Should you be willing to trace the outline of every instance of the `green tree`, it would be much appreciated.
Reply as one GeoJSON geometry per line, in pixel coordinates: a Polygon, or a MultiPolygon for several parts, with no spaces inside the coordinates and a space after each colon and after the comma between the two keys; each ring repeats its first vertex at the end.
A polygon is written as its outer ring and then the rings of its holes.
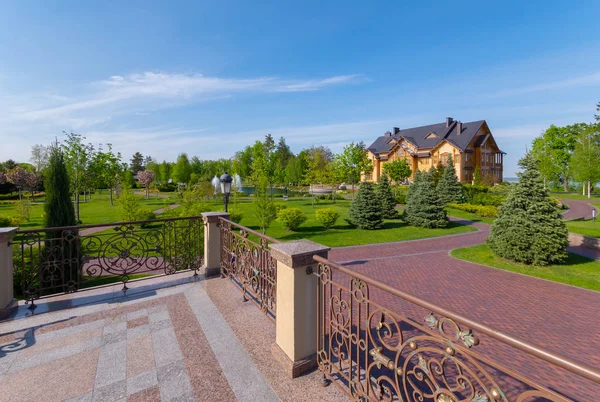
{"type": "Polygon", "coordinates": [[[384,168],[383,169],[384,173],[388,175],[396,184],[400,184],[410,177],[412,172],[409,163],[404,159],[395,159],[384,164],[384,168]]]}
{"type": "Polygon", "coordinates": [[[357,143],[352,142],[346,146],[344,148],[341,154],[336,155],[334,159],[334,168],[336,178],[341,181],[350,182],[352,186],[352,193],[354,198],[354,184],[360,182],[361,174],[372,171],[372,162],[367,156],[365,143],[361,141],[357,143]]]}
{"type": "Polygon", "coordinates": [[[463,187],[458,179],[454,165],[451,157],[448,157],[448,161],[443,170],[443,174],[437,185],[437,194],[443,204],[446,205],[450,203],[460,201],[463,195],[463,187]]]}
{"type": "Polygon", "coordinates": [[[443,204],[438,196],[430,174],[426,172],[421,172],[417,170],[414,177],[414,182],[410,185],[407,197],[406,208],[403,214],[404,220],[412,226],[428,228],[439,228],[446,227],[448,223],[447,215],[443,204]]]}
{"type": "Polygon", "coordinates": [[[284,137],[280,137],[275,149],[274,154],[274,160],[275,168],[274,170],[275,182],[280,185],[282,184],[286,184],[286,169],[290,161],[294,156],[286,142],[284,137]]]}
{"type": "Polygon", "coordinates": [[[432,166],[429,172],[431,176],[434,186],[438,187],[437,186],[444,173],[445,167],[442,163],[443,162],[439,161],[436,167],[432,166]]]}
{"type": "Polygon", "coordinates": [[[161,184],[165,184],[168,183],[171,178],[172,170],[173,167],[171,162],[164,161],[160,164],[159,173],[159,182],[160,180],[161,184]]]}
{"type": "Polygon", "coordinates": [[[382,214],[385,219],[395,219],[399,218],[399,214],[396,208],[396,201],[391,189],[389,182],[388,176],[384,173],[381,177],[376,189],[377,196],[381,202],[382,206],[382,214]]]}
{"type": "MultiPolygon", "coordinates": [[[[49,151],[48,167],[45,171],[45,188],[46,196],[44,206],[44,227],[49,228],[56,227],[75,226],[76,222],[74,207],[70,197],[70,189],[69,176],[63,151],[56,143],[49,151]]],[[[78,282],[79,257],[79,246],[74,242],[62,244],[63,231],[48,231],[46,237],[43,259],[51,259],[54,263],[52,267],[56,268],[51,279],[43,276],[39,279],[47,283],[61,283],[65,284],[70,281],[78,282]],[[51,250],[61,246],[61,258],[57,258],[51,250]],[[59,268],[54,264],[63,264],[59,268]]],[[[56,289],[53,291],[62,291],[68,289],[56,289]]]]}
{"type": "Polygon", "coordinates": [[[581,182],[585,185],[587,182],[588,192],[588,198],[591,198],[592,187],[600,180],[600,134],[597,127],[591,125],[578,136],[572,158],[571,164],[572,166],[574,179],[581,182]]]}
{"type": "Polygon", "coordinates": [[[302,184],[305,176],[308,165],[306,155],[301,152],[298,156],[292,157],[289,161],[286,167],[285,174],[285,179],[286,183],[290,183],[296,185],[302,184]]]}
{"type": "Polygon", "coordinates": [[[176,163],[174,167],[171,175],[174,182],[178,184],[185,184],[189,183],[192,171],[190,162],[186,153],[181,153],[178,157],[176,163]]]}
{"type": "Polygon", "coordinates": [[[481,186],[482,184],[482,179],[481,170],[480,166],[476,166],[474,170],[473,179],[473,185],[477,186],[481,186]]]}
{"type": "Polygon", "coordinates": [[[145,169],[144,161],[144,157],[140,152],[136,152],[132,157],[129,169],[133,175],[136,175],[138,171],[146,170],[145,169]]]}
{"type": "Polygon", "coordinates": [[[528,154],[519,161],[519,166],[523,169],[523,173],[518,173],[519,179],[518,183],[512,185],[509,193],[499,212],[498,217],[492,225],[489,236],[486,241],[491,250],[500,257],[525,264],[544,265],[561,262],[567,257],[568,231],[562,217],[559,209],[549,196],[544,186],[532,155],[528,154]]]}
{"type": "Polygon", "coordinates": [[[327,178],[328,174],[326,171],[331,168],[329,167],[333,160],[333,154],[329,148],[325,146],[320,146],[316,147],[314,146],[303,151],[306,156],[307,164],[304,179],[305,184],[315,184],[323,182],[323,177],[327,178]]]}
{"type": "Polygon", "coordinates": [[[90,144],[84,144],[85,137],[75,133],[66,133],[66,138],[63,145],[64,157],[70,179],[71,189],[74,195],[76,220],[80,222],[80,213],[79,209],[80,199],[80,193],[87,189],[88,181],[86,176],[93,159],[94,147],[90,144]]]}
{"type": "Polygon", "coordinates": [[[233,171],[238,174],[239,174],[241,178],[246,179],[250,178],[252,175],[253,153],[253,147],[249,145],[245,147],[242,151],[239,151],[235,154],[233,164],[233,171]]]}
{"type": "Polygon", "coordinates": [[[382,204],[376,193],[372,183],[368,182],[363,182],[360,186],[357,195],[351,204],[348,214],[349,220],[356,226],[361,229],[366,229],[370,230],[382,228],[383,224],[383,217],[382,204]]]}
{"type": "Polygon", "coordinates": [[[105,151],[100,147],[94,155],[92,162],[92,169],[96,172],[95,176],[97,179],[96,184],[98,187],[105,186],[109,189],[111,205],[114,205],[114,200],[113,195],[116,187],[119,182],[126,165],[121,162],[121,153],[114,153],[111,144],[107,144],[107,150],[105,151]]]}
{"type": "Polygon", "coordinates": [[[37,172],[41,172],[47,165],[49,156],[50,147],[38,144],[32,146],[31,152],[31,156],[30,160],[35,167],[37,172]]]}

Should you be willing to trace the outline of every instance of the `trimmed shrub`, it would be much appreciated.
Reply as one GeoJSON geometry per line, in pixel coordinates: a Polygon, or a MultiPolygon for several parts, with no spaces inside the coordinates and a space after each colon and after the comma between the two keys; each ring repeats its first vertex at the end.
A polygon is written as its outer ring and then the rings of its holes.
{"type": "Polygon", "coordinates": [[[339,218],[340,214],[336,209],[332,208],[323,208],[315,210],[315,218],[321,225],[327,229],[332,227],[336,223],[339,218]]]}
{"type": "Polygon", "coordinates": [[[519,161],[519,166],[523,169],[523,173],[518,173],[519,182],[513,186],[494,223],[491,228],[489,236],[486,241],[490,249],[497,255],[503,258],[522,263],[536,265],[547,265],[564,261],[568,255],[566,249],[569,243],[567,227],[562,219],[561,211],[548,195],[532,156],[528,154],[519,161]]]}
{"type": "Polygon", "coordinates": [[[13,218],[12,217],[0,216],[0,227],[4,228],[7,227],[11,227],[12,225],[13,218]]]}
{"type": "Polygon", "coordinates": [[[448,207],[468,212],[473,213],[481,217],[492,218],[496,218],[498,213],[498,208],[494,206],[475,205],[467,203],[461,204],[452,203],[447,205],[448,207]]]}
{"type": "Polygon", "coordinates": [[[303,212],[298,208],[286,208],[280,210],[277,216],[279,221],[282,223],[285,228],[291,231],[295,231],[301,224],[305,222],[307,218],[303,212]]]}
{"type": "Polygon", "coordinates": [[[501,206],[506,198],[503,194],[481,193],[476,193],[470,201],[471,204],[497,207],[501,206]]]}
{"type": "Polygon", "coordinates": [[[279,203],[275,203],[274,205],[277,216],[278,215],[280,211],[288,208],[288,206],[287,204],[279,203]]]}
{"type": "Polygon", "coordinates": [[[445,204],[462,200],[463,196],[463,188],[458,179],[454,165],[452,164],[452,160],[449,156],[447,166],[443,169],[442,174],[437,185],[436,190],[441,202],[445,204]]]}
{"type": "MultiPolygon", "coordinates": [[[[157,219],[157,218],[156,214],[149,208],[145,207],[144,208],[140,208],[137,213],[136,220],[144,221],[157,219]]],[[[147,227],[150,225],[147,223],[139,225],[143,228],[147,227]]]]}
{"type": "Polygon", "coordinates": [[[357,194],[351,205],[348,215],[351,222],[360,229],[366,229],[371,230],[381,228],[383,225],[383,220],[382,205],[374,190],[372,182],[363,182],[360,186],[357,194]]]}
{"type": "Polygon", "coordinates": [[[236,210],[230,210],[229,213],[229,220],[231,220],[231,221],[239,224],[243,217],[243,214],[240,212],[236,210]]]}
{"type": "Polygon", "coordinates": [[[382,211],[384,219],[399,219],[399,212],[395,209],[396,203],[395,197],[393,195],[390,187],[388,178],[386,174],[383,174],[379,183],[376,189],[376,193],[382,205],[382,211]]]}

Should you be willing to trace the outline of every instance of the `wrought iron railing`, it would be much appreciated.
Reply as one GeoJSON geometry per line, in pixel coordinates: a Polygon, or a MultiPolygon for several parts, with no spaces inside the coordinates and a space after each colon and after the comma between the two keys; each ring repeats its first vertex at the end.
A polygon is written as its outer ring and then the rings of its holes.
{"type": "Polygon", "coordinates": [[[318,275],[317,360],[324,382],[334,381],[353,399],[359,401],[383,400],[448,402],[459,401],[479,402],[496,401],[565,401],[573,399],[587,400],[596,393],[588,389],[595,386],[587,380],[600,384],[600,370],[548,351],[471,320],[315,255],[318,266],[318,275]],[[506,359],[513,369],[505,368],[495,359],[475,351],[497,343],[532,361],[530,355],[536,356],[535,361],[549,370],[540,376],[545,386],[528,379],[532,374],[529,369],[519,368],[520,363],[510,356],[506,359]],[[584,397],[574,397],[561,394],[547,384],[558,377],[568,384],[576,384],[574,392],[583,392],[584,397]],[[397,310],[409,309],[423,314],[423,320],[414,320],[397,310]],[[385,300],[387,305],[397,301],[400,308],[386,308],[373,300],[385,300]]]}
{"type": "Polygon", "coordinates": [[[74,292],[92,286],[117,282],[123,282],[123,290],[127,289],[126,283],[133,277],[146,277],[160,275],[168,275],[185,271],[193,271],[195,276],[202,265],[204,227],[202,217],[187,217],[93,225],[87,225],[28,230],[19,230],[12,243],[15,281],[21,284],[21,296],[33,304],[34,299],[54,294],[74,292]]]}
{"type": "Polygon", "coordinates": [[[229,278],[241,289],[243,301],[253,300],[269,318],[275,319],[277,262],[271,255],[269,243],[279,243],[279,241],[226,219],[219,218],[221,249],[221,275],[229,278]]]}

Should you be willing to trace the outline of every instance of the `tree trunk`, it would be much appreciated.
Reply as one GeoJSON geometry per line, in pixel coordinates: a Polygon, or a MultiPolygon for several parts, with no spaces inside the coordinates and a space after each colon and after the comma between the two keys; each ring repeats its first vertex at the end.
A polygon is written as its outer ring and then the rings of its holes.
{"type": "Polygon", "coordinates": [[[565,178],[563,181],[563,186],[564,192],[568,192],[568,180],[565,178]]]}
{"type": "Polygon", "coordinates": [[[591,181],[588,181],[588,199],[591,198],[591,181]]]}
{"type": "Polygon", "coordinates": [[[79,223],[80,219],[79,201],[80,199],[79,191],[76,191],[75,197],[76,211],[77,223],[79,223]]]}
{"type": "Polygon", "coordinates": [[[583,182],[582,185],[582,195],[585,196],[586,194],[585,182],[583,182]]]}
{"type": "Polygon", "coordinates": [[[111,186],[110,191],[110,200],[111,206],[114,206],[113,199],[113,189],[111,186]]]}

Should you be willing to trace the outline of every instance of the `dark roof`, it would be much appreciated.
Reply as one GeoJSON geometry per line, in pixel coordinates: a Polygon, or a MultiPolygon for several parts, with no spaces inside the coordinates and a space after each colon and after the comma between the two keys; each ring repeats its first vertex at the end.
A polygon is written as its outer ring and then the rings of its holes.
{"type": "Polygon", "coordinates": [[[461,150],[465,150],[475,136],[479,129],[485,123],[485,119],[477,121],[462,123],[462,130],[460,136],[457,130],[458,122],[454,121],[451,123],[450,127],[446,127],[446,122],[418,127],[401,130],[395,135],[380,136],[367,148],[374,154],[385,153],[390,151],[395,144],[392,139],[398,141],[403,138],[416,145],[419,150],[432,148],[438,145],[441,141],[445,140],[456,146],[461,150]],[[425,139],[431,132],[437,135],[431,138],[425,139]]]}

